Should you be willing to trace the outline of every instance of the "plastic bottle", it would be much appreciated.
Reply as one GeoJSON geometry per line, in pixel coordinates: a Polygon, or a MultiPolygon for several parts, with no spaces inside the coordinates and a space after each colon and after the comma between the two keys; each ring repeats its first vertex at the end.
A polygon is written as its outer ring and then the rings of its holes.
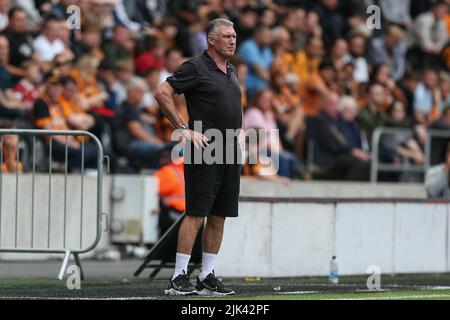
{"type": "Polygon", "coordinates": [[[330,263],[329,282],[333,284],[338,284],[339,279],[338,278],[338,263],[336,257],[337,256],[332,256],[330,263]]]}

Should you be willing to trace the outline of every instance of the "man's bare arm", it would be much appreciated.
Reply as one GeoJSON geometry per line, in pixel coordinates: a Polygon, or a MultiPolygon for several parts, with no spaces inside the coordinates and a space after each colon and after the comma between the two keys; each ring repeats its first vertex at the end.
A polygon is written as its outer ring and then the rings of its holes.
{"type": "MultiPolygon", "coordinates": [[[[165,81],[159,88],[155,94],[155,98],[159,105],[163,113],[168,119],[172,125],[176,129],[180,129],[185,122],[179,113],[174,101],[174,96],[175,92],[171,86],[165,81]]],[[[188,130],[183,130],[183,134],[187,139],[191,140],[196,148],[205,148],[208,144],[208,139],[201,132],[197,132],[187,129],[188,130]]]]}
{"type": "Polygon", "coordinates": [[[177,129],[181,127],[185,123],[179,113],[175,104],[173,94],[174,96],[175,92],[171,86],[165,81],[158,89],[155,94],[155,98],[159,105],[163,113],[168,119],[174,128],[177,129]]]}

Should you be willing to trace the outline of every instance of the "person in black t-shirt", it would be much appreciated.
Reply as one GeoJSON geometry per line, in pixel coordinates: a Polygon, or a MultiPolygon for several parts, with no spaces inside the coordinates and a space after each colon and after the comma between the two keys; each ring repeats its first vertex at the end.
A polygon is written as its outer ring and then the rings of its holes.
{"type": "MultiPolygon", "coordinates": [[[[236,47],[236,34],[231,21],[224,19],[211,20],[207,30],[208,48],[203,54],[182,64],[178,70],[162,84],[155,97],[162,110],[174,127],[180,129],[186,139],[198,149],[207,147],[209,143],[207,129],[216,129],[222,133],[224,144],[215,143],[218,148],[224,147],[224,154],[234,149],[234,155],[238,154],[243,142],[241,92],[235,69],[228,61],[234,54],[236,47]],[[175,106],[174,95],[183,93],[185,95],[189,117],[189,124],[184,122],[175,106]],[[226,131],[238,132],[239,137],[229,142],[226,138],[226,131]],[[202,121],[201,133],[196,127],[195,121],[202,121]]],[[[231,164],[223,158],[210,164],[204,159],[198,163],[192,163],[191,155],[184,153],[185,161],[184,171],[186,195],[186,214],[179,230],[175,269],[168,288],[164,293],[174,295],[200,294],[223,295],[235,294],[233,290],[227,289],[214,273],[214,265],[222,240],[225,217],[238,217],[238,203],[241,165],[236,160],[231,164]],[[207,220],[203,240],[203,258],[201,271],[197,279],[197,290],[194,290],[187,274],[187,268],[194,243],[200,227],[204,222],[206,216],[207,220]]]]}

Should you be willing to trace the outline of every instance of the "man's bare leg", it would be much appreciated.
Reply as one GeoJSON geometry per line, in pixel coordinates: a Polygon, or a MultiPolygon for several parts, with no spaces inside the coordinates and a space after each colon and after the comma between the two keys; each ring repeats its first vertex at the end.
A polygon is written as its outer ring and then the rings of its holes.
{"type": "Polygon", "coordinates": [[[225,217],[214,215],[208,215],[207,221],[203,236],[203,245],[202,266],[199,277],[202,282],[207,276],[207,275],[213,272],[218,252],[219,252],[223,236],[225,217]]]}
{"type": "Polygon", "coordinates": [[[191,216],[187,215],[183,218],[178,234],[178,243],[175,264],[175,269],[172,278],[173,279],[182,274],[187,272],[188,265],[191,255],[192,250],[200,227],[204,222],[204,217],[191,216]]]}

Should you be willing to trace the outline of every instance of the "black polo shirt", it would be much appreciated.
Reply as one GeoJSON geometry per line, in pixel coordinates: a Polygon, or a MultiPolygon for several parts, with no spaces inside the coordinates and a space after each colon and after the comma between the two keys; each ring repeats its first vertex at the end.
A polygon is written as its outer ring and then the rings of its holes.
{"type": "Polygon", "coordinates": [[[194,130],[194,121],[202,121],[202,126],[203,132],[208,129],[215,128],[223,132],[227,129],[237,129],[241,128],[242,122],[242,115],[241,92],[236,72],[233,66],[227,62],[227,74],[220,70],[215,62],[205,49],[202,55],[189,60],[182,64],[176,72],[166,80],[171,86],[177,94],[184,93],[187,104],[187,108],[189,116],[189,128],[194,130]]]}

